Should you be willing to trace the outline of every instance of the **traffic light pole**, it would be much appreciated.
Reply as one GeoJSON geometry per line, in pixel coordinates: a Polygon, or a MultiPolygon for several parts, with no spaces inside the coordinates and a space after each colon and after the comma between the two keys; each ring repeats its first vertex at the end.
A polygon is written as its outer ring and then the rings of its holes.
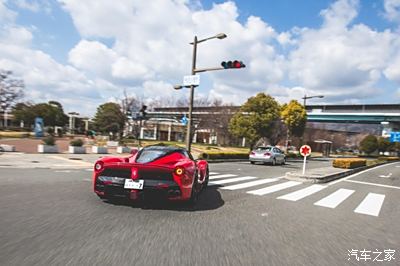
{"type": "MultiPolygon", "coordinates": [[[[190,89],[189,112],[188,115],[187,131],[186,136],[186,147],[189,153],[191,152],[191,144],[192,140],[191,136],[192,126],[192,114],[193,108],[194,94],[194,90],[195,86],[191,84],[190,89]]],[[[197,50],[197,46],[198,40],[196,35],[194,38],[193,46],[192,65],[191,73],[192,75],[196,74],[196,62],[197,50]]]]}

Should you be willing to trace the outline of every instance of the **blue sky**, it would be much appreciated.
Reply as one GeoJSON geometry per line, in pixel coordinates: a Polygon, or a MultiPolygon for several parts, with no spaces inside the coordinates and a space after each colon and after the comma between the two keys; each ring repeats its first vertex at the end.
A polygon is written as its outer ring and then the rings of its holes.
{"type": "Polygon", "coordinates": [[[107,101],[119,101],[125,91],[129,94],[155,105],[171,105],[178,99],[187,97],[187,92],[171,90],[172,86],[181,82],[183,75],[187,75],[190,69],[191,47],[187,44],[194,36],[205,37],[221,32],[227,33],[228,39],[210,41],[199,46],[198,66],[215,66],[225,59],[242,59],[248,67],[241,70],[220,71],[201,74],[201,85],[197,91],[197,97],[222,100],[227,103],[241,104],[249,97],[261,91],[270,94],[282,103],[292,99],[299,99],[305,94],[323,94],[326,98],[316,99],[314,103],[398,103],[400,99],[400,0],[344,0],[332,1],[326,0],[234,1],[158,0],[149,1],[131,0],[104,1],[96,0],[0,0],[0,68],[11,70],[26,81],[26,100],[37,102],[59,100],[68,112],[78,110],[85,115],[92,115],[98,105],[107,101]]]}

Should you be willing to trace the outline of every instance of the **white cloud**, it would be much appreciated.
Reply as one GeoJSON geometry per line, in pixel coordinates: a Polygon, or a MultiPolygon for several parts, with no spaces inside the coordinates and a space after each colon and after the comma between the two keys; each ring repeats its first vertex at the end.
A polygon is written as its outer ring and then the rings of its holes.
{"type": "Polygon", "coordinates": [[[5,4],[6,2],[6,0],[0,0],[0,25],[4,23],[4,24],[7,23],[12,22],[15,20],[17,13],[7,8],[5,4]]]}
{"type": "Polygon", "coordinates": [[[359,1],[357,0],[338,0],[332,4],[329,8],[321,11],[320,13],[324,20],[324,27],[333,29],[336,28],[341,29],[346,26],[357,16],[357,12],[359,1]]]}
{"type": "Polygon", "coordinates": [[[297,48],[290,53],[289,61],[290,67],[290,76],[293,81],[320,94],[328,94],[334,99],[346,99],[353,97],[360,99],[377,95],[378,91],[374,92],[374,87],[381,77],[381,73],[385,69],[394,49],[393,42],[398,36],[389,31],[377,32],[362,24],[349,26],[356,14],[357,1],[338,1],[328,9],[323,11],[324,25],[319,29],[308,29],[302,32],[297,48]]]}
{"type": "Polygon", "coordinates": [[[93,41],[81,40],[69,53],[69,62],[75,67],[87,72],[95,74],[101,76],[109,76],[111,71],[111,65],[117,60],[118,56],[112,49],[110,49],[103,44],[97,41],[93,41]]]}
{"type": "MultiPolygon", "coordinates": [[[[0,0],[0,21],[6,26],[0,26],[4,30],[0,34],[0,67],[10,68],[23,76],[27,84],[28,96],[37,101],[60,99],[71,108],[86,108],[86,114],[95,113],[95,106],[109,100],[118,100],[123,91],[156,101],[173,97],[177,99],[188,94],[188,90],[174,91],[171,85],[181,83],[183,75],[191,74],[192,47],[190,43],[196,34],[200,39],[223,31],[229,37],[220,41],[216,39],[200,43],[197,52],[197,68],[220,66],[220,61],[241,60],[247,65],[245,69],[201,73],[202,85],[196,90],[196,94],[201,94],[238,104],[260,91],[268,92],[282,102],[294,98],[299,100],[304,94],[322,94],[326,96],[322,101],[353,102],[372,97],[381,91],[376,88],[379,80],[383,78],[400,82],[400,53],[399,34],[389,30],[377,31],[363,24],[354,24],[361,2],[354,0],[339,0],[320,12],[323,22],[320,28],[303,28],[293,27],[290,31],[279,32],[259,17],[252,16],[239,20],[239,9],[233,1],[215,4],[209,9],[204,9],[199,0],[154,0],[150,1],[134,0],[111,1],[107,0],[57,0],[70,15],[82,39],[68,53],[68,64],[61,64],[44,52],[32,48],[36,32],[16,24],[16,12],[12,11],[0,0]],[[107,45],[101,42],[103,38],[107,38],[107,45]]],[[[49,1],[34,1],[18,0],[17,6],[35,11],[37,6],[42,7],[49,1]]],[[[398,1],[386,1],[385,6],[387,14],[395,14],[398,1]]]]}
{"type": "Polygon", "coordinates": [[[390,21],[396,22],[400,22],[400,0],[384,0],[385,17],[390,21]]]}

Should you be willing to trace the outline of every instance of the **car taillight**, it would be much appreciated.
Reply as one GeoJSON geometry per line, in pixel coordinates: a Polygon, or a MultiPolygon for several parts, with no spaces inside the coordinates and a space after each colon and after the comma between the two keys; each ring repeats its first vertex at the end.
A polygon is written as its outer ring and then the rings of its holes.
{"type": "Polygon", "coordinates": [[[174,173],[179,176],[182,176],[184,173],[184,168],[180,167],[176,167],[178,168],[175,168],[174,173]]]}
{"type": "Polygon", "coordinates": [[[271,153],[267,152],[263,154],[265,155],[263,156],[271,156],[271,153]]]}
{"type": "Polygon", "coordinates": [[[131,179],[135,180],[138,179],[139,175],[138,174],[138,169],[136,168],[131,168],[131,179]]]}
{"type": "Polygon", "coordinates": [[[94,170],[98,172],[102,170],[103,170],[104,166],[104,163],[101,161],[97,162],[96,162],[94,166],[94,170]]]}
{"type": "Polygon", "coordinates": [[[255,155],[255,153],[253,152],[249,153],[252,155],[255,155]]]}

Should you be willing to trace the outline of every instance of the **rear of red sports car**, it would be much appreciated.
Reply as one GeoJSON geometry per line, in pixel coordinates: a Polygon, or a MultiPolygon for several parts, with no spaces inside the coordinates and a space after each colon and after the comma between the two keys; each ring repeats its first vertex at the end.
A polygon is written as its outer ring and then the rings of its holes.
{"type": "Polygon", "coordinates": [[[94,192],[101,198],[125,198],[133,200],[141,199],[155,195],[171,200],[180,201],[195,201],[200,190],[208,185],[208,164],[205,160],[194,161],[190,154],[183,148],[167,146],[150,146],[144,148],[137,153],[127,158],[109,157],[103,158],[96,162],[93,177],[94,192]]]}

